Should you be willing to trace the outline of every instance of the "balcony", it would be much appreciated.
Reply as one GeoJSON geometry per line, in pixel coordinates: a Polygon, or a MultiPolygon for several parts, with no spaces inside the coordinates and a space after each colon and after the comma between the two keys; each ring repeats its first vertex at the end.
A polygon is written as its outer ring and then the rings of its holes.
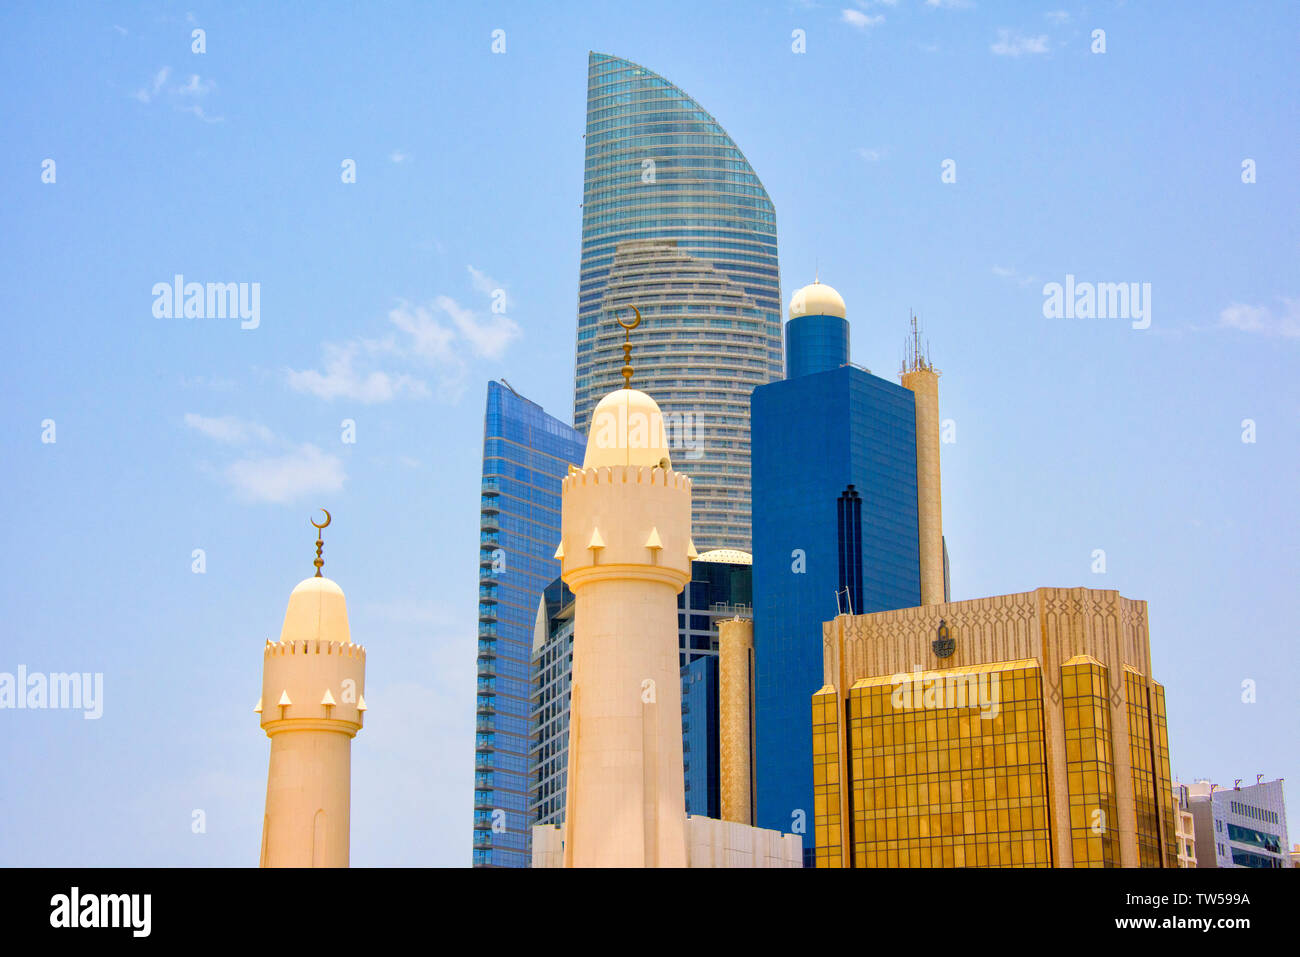
{"type": "Polygon", "coordinates": [[[489,717],[478,717],[476,720],[476,732],[493,732],[495,729],[495,723],[493,719],[489,717]]]}
{"type": "Polygon", "coordinates": [[[500,479],[496,477],[486,477],[482,479],[481,490],[483,495],[496,495],[500,494],[500,479]]]}
{"type": "Polygon", "coordinates": [[[478,642],[478,653],[477,657],[480,662],[487,660],[493,660],[496,656],[496,641],[491,639],[484,639],[480,638],[478,642]]]}
{"type": "Polygon", "coordinates": [[[498,631],[495,623],[481,623],[478,630],[479,637],[494,638],[498,636],[498,631]]]}
{"type": "Polygon", "coordinates": [[[490,532],[482,531],[480,537],[480,544],[495,546],[499,545],[499,533],[495,531],[490,532]]]}
{"type": "Polygon", "coordinates": [[[499,505],[498,496],[495,492],[491,494],[483,494],[481,497],[481,512],[485,514],[499,512],[499,505]]]}
{"type": "Polygon", "coordinates": [[[497,621],[496,602],[480,603],[478,607],[479,622],[489,623],[493,623],[497,621]]]}
{"type": "Polygon", "coordinates": [[[495,695],[479,695],[477,699],[477,714],[482,715],[493,715],[496,713],[495,706],[495,695]]]}
{"type": "Polygon", "coordinates": [[[491,849],[492,845],[491,837],[492,833],[490,829],[486,830],[474,830],[474,849],[491,849]]]}
{"type": "Polygon", "coordinates": [[[500,524],[496,512],[489,513],[485,512],[481,515],[480,526],[481,531],[495,533],[500,531],[500,524]]]}
{"type": "Polygon", "coordinates": [[[489,583],[487,584],[480,584],[479,589],[479,598],[483,600],[496,601],[497,591],[497,583],[489,583]]]}

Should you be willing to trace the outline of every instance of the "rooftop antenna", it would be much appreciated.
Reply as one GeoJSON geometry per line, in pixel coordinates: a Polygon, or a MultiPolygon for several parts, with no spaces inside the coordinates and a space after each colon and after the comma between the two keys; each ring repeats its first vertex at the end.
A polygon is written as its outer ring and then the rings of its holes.
{"type": "Polygon", "coordinates": [[[317,524],[314,520],[310,520],[312,525],[318,530],[318,535],[315,543],[316,547],[316,557],[313,563],[316,568],[315,577],[323,577],[321,570],[324,564],[322,555],[323,545],[323,540],[321,534],[324,528],[331,524],[332,518],[328,510],[322,508],[321,511],[325,513],[325,521],[317,524]]]}
{"type": "Polygon", "coordinates": [[[918,320],[914,313],[909,308],[910,324],[910,331],[905,343],[905,353],[899,375],[917,371],[929,371],[938,374],[939,370],[935,369],[931,360],[928,339],[922,344],[918,320]]]}

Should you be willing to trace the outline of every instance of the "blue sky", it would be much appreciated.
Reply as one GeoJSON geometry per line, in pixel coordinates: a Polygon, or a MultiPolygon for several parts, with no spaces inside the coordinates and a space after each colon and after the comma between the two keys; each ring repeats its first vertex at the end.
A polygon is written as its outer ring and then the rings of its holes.
{"type": "MultiPolygon", "coordinates": [[[[571,413],[587,50],[628,57],[671,79],[712,112],[745,152],[777,206],[784,299],[819,271],[848,301],[854,360],[892,378],[912,309],[921,317],[941,378],[941,412],[957,429],[943,453],[944,520],[956,600],[1050,585],[1110,588],[1149,602],[1154,669],[1167,688],[1174,773],[1182,779],[1299,778],[1296,630],[1299,312],[1296,36],[1300,17],[1294,4],[975,3],[707,4],[670,1],[653,5],[9,4],[0,15],[0,307],[4,331],[0,670],[103,672],[104,716],[94,722],[68,711],[0,711],[0,864],[252,865],[257,861],[268,744],[257,723],[262,641],[278,634],[289,590],[313,570],[312,509],[331,508],[324,569],[348,592],[353,638],[368,646],[367,725],[353,746],[353,864],[466,865],[470,856],[477,507],[485,381],[500,376],[562,418],[571,413]],[[152,288],[180,273],[190,281],[260,283],[260,322],[154,317],[152,288]],[[1077,281],[1151,283],[1151,328],[1116,319],[1045,319],[1043,284],[1077,281]],[[489,309],[495,288],[508,292],[505,318],[489,309]],[[1090,53],[1093,29],[1105,29],[1106,53],[1090,53]],[[505,30],[506,53],[491,53],[492,30],[505,30]],[[205,30],[206,53],[191,52],[193,29],[205,30]]],[[[1292,788],[1291,837],[1300,840],[1300,795],[1292,788]]]]}

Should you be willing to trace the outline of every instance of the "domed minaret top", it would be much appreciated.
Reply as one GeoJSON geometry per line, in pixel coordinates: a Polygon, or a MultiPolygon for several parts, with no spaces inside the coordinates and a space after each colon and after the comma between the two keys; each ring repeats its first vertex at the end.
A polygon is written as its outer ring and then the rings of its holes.
{"type": "Polygon", "coordinates": [[[790,379],[840,368],[849,363],[849,332],[846,306],[843,298],[834,288],[815,279],[813,283],[805,286],[794,293],[789,306],[790,321],[785,325],[787,378],[790,379]]]}
{"type": "Polygon", "coordinates": [[[807,285],[795,292],[790,303],[789,314],[791,319],[803,316],[833,316],[846,320],[847,314],[844,298],[834,288],[815,279],[814,283],[807,285]]]}

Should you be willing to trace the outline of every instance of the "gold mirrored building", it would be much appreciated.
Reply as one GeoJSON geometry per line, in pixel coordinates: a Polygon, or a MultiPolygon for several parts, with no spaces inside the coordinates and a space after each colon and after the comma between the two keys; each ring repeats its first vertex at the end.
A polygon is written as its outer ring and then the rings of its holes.
{"type": "Polygon", "coordinates": [[[1151,677],[1146,604],[1108,590],[1041,588],[1037,591],[855,616],[843,615],[823,625],[824,685],[813,697],[816,865],[822,867],[1178,867],[1163,687],[1151,677]]]}

